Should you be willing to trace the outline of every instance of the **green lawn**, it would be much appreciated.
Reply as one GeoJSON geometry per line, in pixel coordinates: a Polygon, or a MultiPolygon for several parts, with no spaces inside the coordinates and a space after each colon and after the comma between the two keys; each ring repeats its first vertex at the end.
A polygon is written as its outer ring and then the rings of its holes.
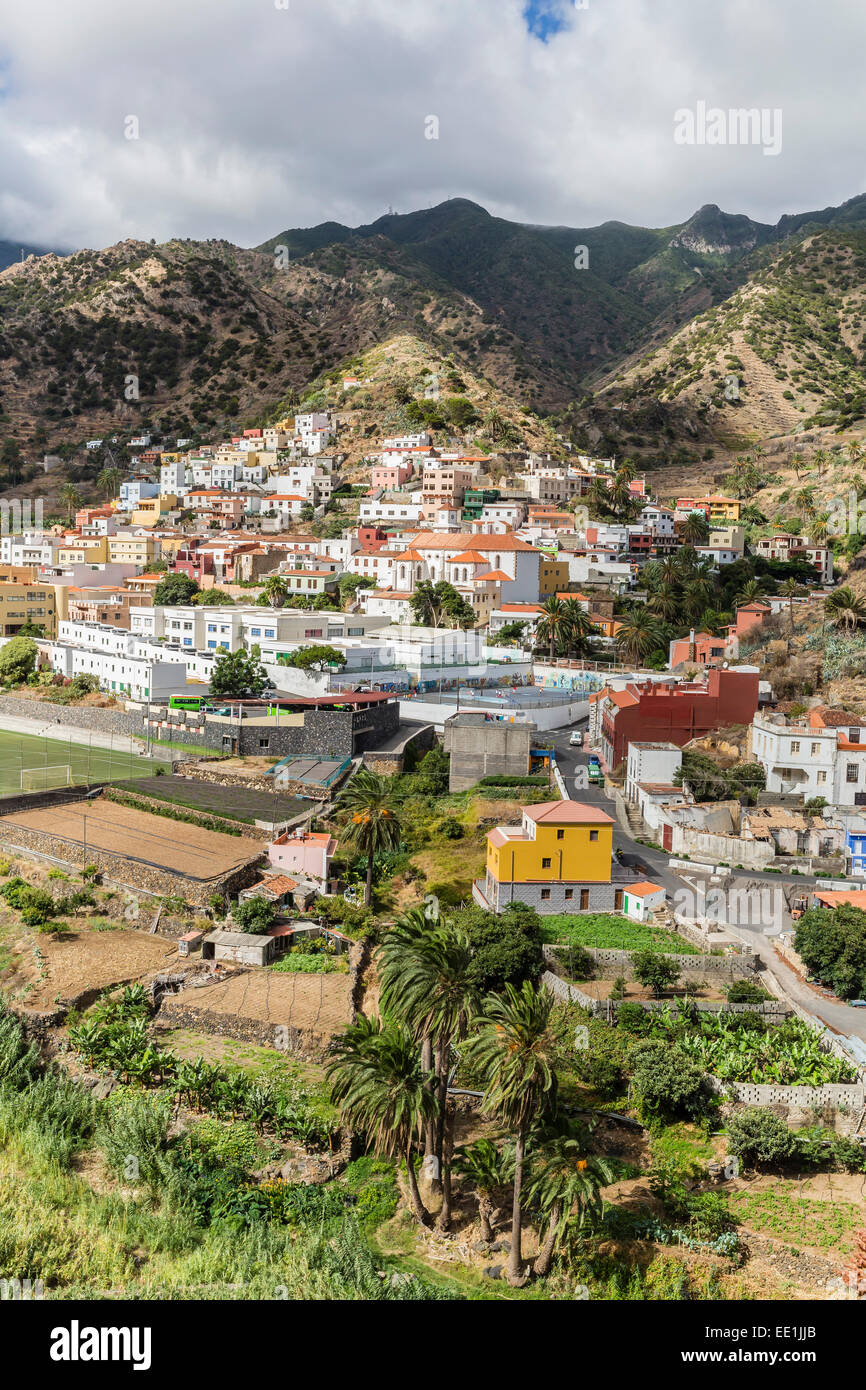
{"type": "Polygon", "coordinates": [[[697,947],[676,933],[633,921],[623,916],[587,913],[580,915],[551,915],[542,918],[544,940],[551,944],[565,944],[606,949],[642,950],[647,949],[678,954],[699,954],[697,947]]]}
{"type": "Polygon", "coordinates": [[[66,785],[68,780],[75,785],[90,782],[123,780],[133,777],[150,775],[156,767],[166,764],[146,759],[137,753],[93,747],[60,738],[55,739],[0,730],[0,797],[22,791],[22,769],[29,774],[24,779],[24,791],[35,791],[66,785]]]}

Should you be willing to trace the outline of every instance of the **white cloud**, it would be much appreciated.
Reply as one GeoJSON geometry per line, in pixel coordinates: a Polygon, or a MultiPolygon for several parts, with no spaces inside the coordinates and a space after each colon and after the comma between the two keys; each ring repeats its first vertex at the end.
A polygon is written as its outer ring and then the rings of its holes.
{"type": "Polygon", "coordinates": [[[866,187],[860,156],[860,58],[866,36],[866,10],[843,0],[727,0],[589,0],[588,9],[570,11],[570,26],[544,44],[527,34],[523,0],[292,0],[284,11],[271,0],[157,0],[130,6],[111,0],[42,0],[38,10],[0,0],[0,236],[61,245],[102,245],[126,236],[223,236],[250,245],[286,227],[324,221],[369,222],[391,205],[404,212],[454,195],[474,198],[496,213],[524,220],[585,226],[609,218],[660,226],[682,220],[705,201],[773,222],[780,214],[841,201],[866,187]],[[676,146],[672,113],[699,100],[722,107],[763,106],[783,109],[782,155],[768,160],[754,147],[676,146]],[[439,117],[439,140],[424,139],[425,116],[439,117]],[[139,118],[140,139],[124,139],[125,117],[139,118]]]}

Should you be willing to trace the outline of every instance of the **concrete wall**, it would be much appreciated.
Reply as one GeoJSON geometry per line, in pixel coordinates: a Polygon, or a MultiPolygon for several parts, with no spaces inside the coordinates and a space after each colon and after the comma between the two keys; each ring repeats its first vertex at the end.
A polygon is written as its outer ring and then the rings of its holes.
{"type": "MultiPolygon", "coordinates": [[[[531,704],[523,708],[503,706],[499,709],[490,708],[490,713],[504,713],[508,719],[515,715],[515,723],[534,723],[540,732],[555,730],[567,727],[589,714],[589,701],[576,699],[565,704],[551,706],[531,704]]],[[[443,728],[445,720],[456,712],[456,694],[453,703],[438,704],[426,702],[422,699],[400,699],[401,718],[408,720],[431,722],[439,729],[443,728]]]]}
{"type": "MultiPolygon", "coordinates": [[[[721,956],[665,953],[665,959],[676,964],[683,977],[698,979],[713,977],[717,980],[733,980],[754,977],[759,965],[759,956],[752,954],[744,954],[721,956]]],[[[584,948],[595,963],[594,978],[608,980],[623,976],[627,979],[633,976],[632,953],[628,951],[603,948],[584,948]]],[[[567,958],[568,946],[547,946],[543,948],[545,957],[555,962],[561,955],[567,958]]]]}
{"type": "Polygon", "coordinates": [[[738,837],[718,835],[681,826],[673,825],[672,852],[679,854],[701,855],[713,861],[746,867],[759,868],[772,863],[775,858],[775,848],[772,842],[745,840],[738,837]]]}
{"type": "Polygon", "coordinates": [[[537,733],[535,725],[488,721],[470,714],[461,714],[447,720],[444,726],[444,749],[450,756],[449,793],[461,792],[475,785],[485,776],[502,775],[528,776],[530,769],[530,751],[537,733]]]}

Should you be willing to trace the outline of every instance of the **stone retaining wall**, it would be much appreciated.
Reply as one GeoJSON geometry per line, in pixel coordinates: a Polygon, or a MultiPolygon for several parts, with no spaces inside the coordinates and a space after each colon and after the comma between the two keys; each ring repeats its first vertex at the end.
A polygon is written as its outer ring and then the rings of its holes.
{"type": "Polygon", "coordinates": [[[128,737],[144,735],[144,722],[141,713],[131,713],[121,709],[113,710],[84,705],[62,706],[40,701],[7,695],[0,695],[0,723],[4,714],[14,717],[30,719],[45,723],[51,723],[93,732],[122,735],[128,737]]]}
{"type": "MultiPolygon", "coordinates": [[[[259,877],[261,857],[259,853],[247,863],[225,873],[208,879],[194,879],[177,871],[151,866],[112,852],[100,850],[98,854],[99,869],[124,888],[143,891],[161,897],[181,894],[191,905],[205,906],[212,894],[220,893],[228,897],[235,897],[240,890],[251,885],[259,877]]],[[[0,819],[0,843],[10,855],[32,853],[49,858],[74,870],[79,870],[94,859],[92,852],[85,857],[83,846],[63,838],[22,826],[9,826],[0,819]]]]}
{"type": "MultiPolygon", "coordinates": [[[[669,1011],[674,1015],[678,1014],[678,1000],[630,1000],[624,1001],[595,999],[573,984],[550,971],[545,971],[542,976],[542,983],[559,1001],[577,1004],[586,1009],[595,1017],[607,1019],[614,1017],[623,1002],[635,1003],[647,1012],[658,1012],[669,1011]]],[[[690,1000],[688,1005],[699,1012],[716,1013],[734,1013],[759,1012],[771,1022],[783,1022],[793,1011],[784,1004],[774,1000],[767,1000],[760,1004],[732,1004],[722,1000],[690,1000]]]]}
{"type": "Polygon", "coordinates": [[[162,1006],[154,1021],[158,1029],[186,1028],[272,1048],[276,1048],[302,1060],[323,1061],[333,1036],[293,1027],[196,1008],[193,1003],[194,991],[184,991],[182,996],[171,996],[162,1006]]]}
{"type": "MultiPolygon", "coordinates": [[[[718,979],[731,980],[752,977],[758,969],[759,959],[755,954],[742,954],[726,956],[675,954],[664,953],[667,960],[675,963],[684,977],[695,979],[714,977],[718,979]]],[[[613,979],[623,975],[627,978],[633,977],[632,953],[624,950],[584,947],[585,952],[595,961],[594,978],[613,979]]],[[[558,957],[567,954],[569,946],[546,945],[543,949],[546,959],[556,962],[558,957]]]]}

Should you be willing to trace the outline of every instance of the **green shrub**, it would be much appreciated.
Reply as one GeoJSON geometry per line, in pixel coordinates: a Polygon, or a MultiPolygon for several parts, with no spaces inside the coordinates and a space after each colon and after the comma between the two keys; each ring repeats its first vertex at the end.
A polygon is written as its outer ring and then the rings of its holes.
{"type": "Polygon", "coordinates": [[[630,1002],[624,1002],[620,1006],[616,1014],[617,1025],[626,1031],[637,1036],[644,1036],[650,1033],[653,1026],[653,1021],[649,1012],[636,1003],[630,1002]]]}
{"type": "Polygon", "coordinates": [[[766,991],[754,981],[744,979],[734,981],[727,987],[726,996],[729,1003],[760,1003],[769,997],[766,991]]]}
{"type": "Polygon", "coordinates": [[[732,1154],[748,1166],[779,1165],[790,1159],[797,1151],[796,1137],[788,1128],[784,1120],[774,1112],[763,1108],[753,1107],[727,1117],[728,1146],[732,1154]]]}

